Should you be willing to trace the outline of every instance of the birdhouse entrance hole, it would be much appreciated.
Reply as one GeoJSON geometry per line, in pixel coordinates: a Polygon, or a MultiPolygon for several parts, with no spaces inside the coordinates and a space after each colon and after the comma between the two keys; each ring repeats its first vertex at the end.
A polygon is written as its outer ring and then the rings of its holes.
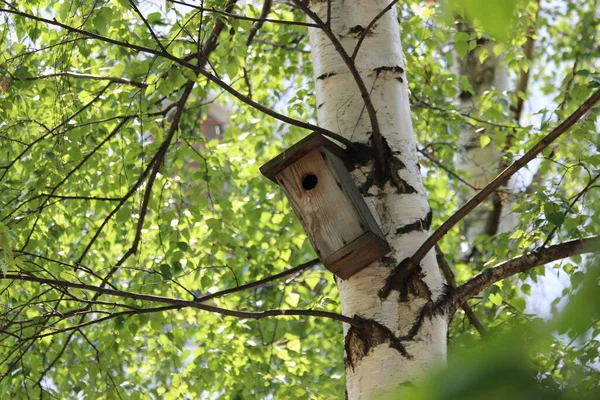
{"type": "Polygon", "coordinates": [[[271,180],[281,186],[323,264],[340,278],[347,279],[391,251],[385,237],[355,183],[343,160],[346,156],[343,149],[322,135],[314,132],[261,167],[261,172],[271,180]]]}
{"type": "Polygon", "coordinates": [[[302,179],[302,187],[307,191],[309,191],[313,189],[317,186],[318,180],[317,176],[313,174],[306,174],[302,179]]]}

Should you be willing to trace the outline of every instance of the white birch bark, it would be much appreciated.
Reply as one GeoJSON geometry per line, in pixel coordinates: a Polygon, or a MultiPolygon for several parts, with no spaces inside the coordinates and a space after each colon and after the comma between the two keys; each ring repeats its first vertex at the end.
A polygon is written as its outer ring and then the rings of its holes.
{"type": "MultiPolygon", "coordinates": [[[[372,163],[358,166],[352,172],[372,212],[378,219],[393,251],[380,262],[373,264],[347,280],[338,280],[343,314],[363,319],[365,328],[361,330],[345,326],[346,372],[346,386],[348,399],[373,399],[412,381],[437,366],[445,363],[447,347],[447,316],[435,309],[435,303],[445,292],[434,254],[427,254],[415,276],[403,280],[406,290],[401,290],[398,264],[413,254],[429,235],[431,213],[417,163],[416,144],[412,126],[403,56],[396,13],[394,8],[379,19],[364,41],[356,59],[356,66],[370,92],[385,143],[390,146],[386,161],[401,180],[401,184],[391,184],[389,178],[383,189],[371,184],[372,163]]],[[[368,144],[372,130],[357,84],[340,56],[323,31],[311,28],[310,34],[316,86],[319,124],[357,143],[368,144]]],[[[361,0],[353,1],[331,0],[331,29],[350,55],[357,43],[357,33],[368,26],[375,16],[389,4],[389,0],[361,0]]],[[[327,2],[316,0],[309,5],[323,20],[327,21],[327,2]]]]}

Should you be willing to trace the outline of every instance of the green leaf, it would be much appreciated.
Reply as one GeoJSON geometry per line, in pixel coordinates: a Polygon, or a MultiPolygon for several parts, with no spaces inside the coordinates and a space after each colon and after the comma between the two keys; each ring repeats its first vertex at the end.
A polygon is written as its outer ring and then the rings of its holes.
{"type": "Polygon", "coordinates": [[[480,145],[482,149],[491,143],[491,138],[487,135],[482,134],[481,136],[480,134],[480,145]]]}
{"type": "Polygon", "coordinates": [[[547,216],[547,220],[556,226],[559,227],[562,225],[565,218],[565,214],[561,212],[556,212],[552,213],[547,216]]]}
{"type": "Polygon", "coordinates": [[[110,8],[106,7],[102,7],[97,11],[95,12],[92,21],[94,26],[98,31],[101,34],[106,36],[108,34],[111,20],[113,16],[113,12],[110,8]]]}
{"type": "Polygon", "coordinates": [[[299,339],[295,339],[293,340],[289,340],[286,344],[286,346],[288,349],[298,353],[302,352],[301,351],[301,342],[299,339]]]}
{"type": "Polygon", "coordinates": [[[468,34],[467,34],[463,32],[459,32],[455,34],[454,41],[454,46],[455,50],[460,57],[464,57],[466,54],[469,48],[468,42],[467,42],[469,38],[468,34]]]}
{"type": "Polygon", "coordinates": [[[286,297],[286,302],[292,307],[297,307],[299,303],[300,298],[299,294],[295,293],[289,293],[286,297]]]}
{"type": "Polygon", "coordinates": [[[501,306],[502,304],[503,299],[501,294],[499,292],[497,293],[492,293],[488,296],[488,300],[493,304],[497,306],[501,306]]]}
{"type": "Polygon", "coordinates": [[[469,20],[480,22],[484,30],[489,33],[498,40],[506,42],[509,38],[509,32],[514,19],[517,0],[490,0],[486,1],[472,0],[454,0],[452,4],[455,10],[463,12],[469,20]]]}

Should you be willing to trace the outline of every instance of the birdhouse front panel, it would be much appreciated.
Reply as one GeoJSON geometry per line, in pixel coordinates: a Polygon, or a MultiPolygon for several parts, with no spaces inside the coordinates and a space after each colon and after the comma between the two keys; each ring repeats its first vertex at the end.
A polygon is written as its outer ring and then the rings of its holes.
{"type": "Polygon", "coordinates": [[[340,181],[334,174],[330,164],[331,156],[324,148],[307,155],[278,174],[275,179],[282,187],[321,259],[325,259],[363,234],[366,227],[362,226],[362,219],[358,211],[343,188],[340,181]]]}
{"type": "Polygon", "coordinates": [[[263,166],[261,172],[282,187],[311,242],[323,264],[338,276],[345,279],[377,260],[390,251],[384,236],[354,183],[350,174],[341,159],[343,150],[321,135],[313,133],[263,166]]]}

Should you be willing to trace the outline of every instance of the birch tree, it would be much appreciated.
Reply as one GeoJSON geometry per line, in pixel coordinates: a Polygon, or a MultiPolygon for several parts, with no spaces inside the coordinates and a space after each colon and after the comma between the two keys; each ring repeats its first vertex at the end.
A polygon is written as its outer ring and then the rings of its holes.
{"type": "Polygon", "coordinates": [[[584,33],[598,31],[590,1],[561,2],[570,12],[524,0],[513,3],[501,32],[476,12],[463,16],[473,28],[466,32],[447,10],[430,1],[303,1],[254,3],[235,0],[175,1],[157,4],[127,0],[72,3],[39,0],[27,3],[1,1],[0,108],[1,254],[0,389],[14,397],[165,398],[379,398],[423,383],[429,374],[444,368],[450,351],[473,348],[484,334],[504,334],[535,318],[524,313],[527,286],[552,262],[571,277],[574,296],[565,316],[549,328],[568,335],[570,343],[552,337],[528,357],[532,384],[557,393],[598,390],[592,364],[597,357],[598,297],[594,252],[600,249],[597,182],[599,175],[597,121],[600,92],[590,53],[597,50],[597,39],[584,33]],[[319,262],[282,192],[260,175],[258,167],[311,132],[318,132],[343,147],[351,174],[393,251],[347,280],[335,279],[319,262]],[[522,46],[540,32],[540,46],[555,49],[547,56],[566,77],[558,89],[545,71],[531,76],[561,107],[546,106],[541,125],[520,124],[512,105],[523,108],[529,90],[490,84],[483,65],[506,69],[506,76],[522,74],[535,60],[522,46]],[[478,219],[477,207],[500,197],[510,179],[537,159],[549,185],[513,194],[516,225],[507,233],[473,231],[467,234],[478,255],[466,260],[460,252],[465,219],[478,219]],[[490,140],[466,141],[492,165],[476,180],[458,164],[466,130],[490,140]],[[471,65],[461,70],[452,50],[458,46],[471,65]],[[470,110],[453,102],[470,92],[470,110]],[[219,121],[212,135],[207,134],[208,121],[219,121]],[[216,116],[210,113],[225,105],[227,111],[216,116]]]}

